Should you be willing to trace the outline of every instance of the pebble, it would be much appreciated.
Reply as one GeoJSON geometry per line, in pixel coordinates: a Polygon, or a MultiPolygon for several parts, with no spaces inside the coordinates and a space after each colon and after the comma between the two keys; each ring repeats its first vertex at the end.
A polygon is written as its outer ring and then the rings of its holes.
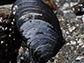
{"type": "Polygon", "coordinates": [[[67,30],[69,30],[71,32],[77,28],[74,26],[71,27],[67,30]]]}
{"type": "Polygon", "coordinates": [[[79,45],[78,46],[77,44],[76,49],[79,49],[79,45]]]}
{"type": "Polygon", "coordinates": [[[83,42],[82,39],[80,39],[76,42],[78,43],[82,43],[83,42]]]}
{"type": "Polygon", "coordinates": [[[84,56],[78,56],[76,59],[77,61],[82,59],[83,57],[84,59],[84,56]]]}
{"type": "Polygon", "coordinates": [[[81,47],[84,48],[84,45],[81,47]]]}
{"type": "Polygon", "coordinates": [[[77,57],[76,60],[76,61],[81,60],[81,57],[77,57]]]}
{"type": "Polygon", "coordinates": [[[76,42],[74,41],[70,41],[71,45],[76,45],[76,42]]]}
{"type": "Polygon", "coordinates": [[[83,24],[84,22],[84,16],[83,14],[82,18],[83,24]]]}
{"type": "Polygon", "coordinates": [[[1,16],[0,18],[0,22],[2,22],[3,18],[1,16]]]}
{"type": "Polygon", "coordinates": [[[68,45],[70,45],[70,43],[65,44],[68,45]]]}
{"type": "Polygon", "coordinates": [[[70,6],[72,7],[77,4],[79,3],[77,2],[73,3],[75,2],[70,2],[70,6]]]}
{"type": "Polygon", "coordinates": [[[81,46],[84,44],[84,43],[83,42],[78,45],[81,46]]]}
{"type": "Polygon", "coordinates": [[[5,41],[1,41],[1,44],[5,43],[3,42],[5,41]]]}

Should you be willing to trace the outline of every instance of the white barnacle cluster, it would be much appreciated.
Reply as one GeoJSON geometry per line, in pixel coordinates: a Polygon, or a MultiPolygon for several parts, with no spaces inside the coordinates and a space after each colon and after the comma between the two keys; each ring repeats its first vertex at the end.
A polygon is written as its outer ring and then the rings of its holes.
{"type": "Polygon", "coordinates": [[[17,14],[16,13],[16,9],[17,11],[18,7],[16,4],[13,8],[13,15],[17,14]]]}

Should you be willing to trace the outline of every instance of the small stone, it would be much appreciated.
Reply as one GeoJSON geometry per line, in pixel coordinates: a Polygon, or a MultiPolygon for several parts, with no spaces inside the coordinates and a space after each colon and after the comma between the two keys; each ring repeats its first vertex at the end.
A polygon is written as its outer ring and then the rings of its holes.
{"type": "Polygon", "coordinates": [[[84,48],[84,45],[81,47],[84,48]]]}
{"type": "Polygon", "coordinates": [[[15,21],[15,19],[12,20],[15,21]]]}
{"type": "Polygon", "coordinates": [[[76,42],[75,41],[71,41],[69,42],[73,45],[76,45],[76,42]]]}
{"type": "Polygon", "coordinates": [[[15,22],[11,22],[12,26],[14,23],[15,22]]]}
{"type": "Polygon", "coordinates": [[[10,37],[11,37],[10,33],[9,36],[10,37]]]}
{"type": "Polygon", "coordinates": [[[59,63],[63,62],[61,61],[63,60],[59,60],[59,63]]]}
{"type": "Polygon", "coordinates": [[[71,7],[79,3],[75,2],[77,3],[70,2],[70,5],[71,7]]]}
{"type": "Polygon", "coordinates": [[[69,30],[71,32],[77,28],[74,26],[71,27],[67,30],[69,30]]]}
{"type": "Polygon", "coordinates": [[[82,17],[82,21],[84,22],[84,14],[82,17]]]}
{"type": "Polygon", "coordinates": [[[56,58],[59,58],[59,55],[56,55],[56,58]]]}
{"type": "Polygon", "coordinates": [[[3,42],[5,41],[1,41],[1,44],[5,43],[3,42]]]}
{"type": "Polygon", "coordinates": [[[80,38],[77,42],[78,43],[82,43],[83,42],[80,38]]]}
{"type": "Polygon", "coordinates": [[[7,28],[9,27],[5,27],[5,30],[9,29],[7,28]]]}
{"type": "Polygon", "coordinates": [[[69,34],[68,30],[66,33],[69,34]]]}
{"type": "Polygon", "coordinates": [[[81,53],[81,51],[78,51],[78,53],[81,53]]]}
{"type": "Polygon", "coordinates": [[[79,61],[84,58],[84,56],[78,56],[76,59],[76,61],[79,61]]]}
{"type": "Polygon", "coordinates": [[[81,39],[84,38],[84,36],[81,34],[80,34],[77,36],[75,37],[79,39],[80,37],[81,39]]]}
{"type": "Polygon", "coordinates": [[[69,7],[69,5],[70,4],[66,3],[65,2],[64,7],[69,7]]]}
{"type": "Polygon", "coordinates": [[[70,43],[65,44],[68,45],[70,45],[70,43]]]}
{"type": "Polygon", "coordinates": [[[13,30],[11,29],[10,27],[9,31],[13,30]]]}
{"type": "Polygon", "coordinates": [[[1,16],[0,18],[0,22],[2,22],[3,18],[1,16]]]}
{"type": "Polygon", "coordinates": [[[5,45],[8,46],[8,44],[5,45]]]}
{"type": "Polygon", "coordinates": [[[1,29],[3,27],[1,26],[0,26],[1,29]]]}
{"type": "Polygon", "coordinates": [[[77,47],[78,50],[79,48],[79,46],[75,46],[77,47]]]}
{"type": "Polygon", "coordinates": [[[83,42],[78,45],[80,46],[84,45],[83,44],[83,42]]]}
{"type": "Polygon", "coordinates": [[[55,58],[54,63],[57,63],[57,60],[55,58]]]}
{"type": "Polygon", "coordinates": [[[77,54],[76,50],[75,49],[74,54],[77,54]]]}
{"type": "Polygon", "coordinates": [[[5,30],[3,26],[2,28],[3,32],[5,30]]]}
{"type": "Polygon", "coordinates": [[[20,47],[19,52],[21,54],[23,54],[24,53],[23,48],[24,47],[20,47]]]}
{"type": "Polygon", "coordinates": [[[79,25],[80,24],[76,24],[77,28],[79,25]]]}
{"type": "Polygon", "coordinates": [[[80,61],[81,59],[81,57],[79,55],[76,59],[76,61],[80,61]]]}
{"type": "Polygon", "coordinates": [[[75,49],[73,48],[75,47],[71,47],[71,50],[75,49]]]}

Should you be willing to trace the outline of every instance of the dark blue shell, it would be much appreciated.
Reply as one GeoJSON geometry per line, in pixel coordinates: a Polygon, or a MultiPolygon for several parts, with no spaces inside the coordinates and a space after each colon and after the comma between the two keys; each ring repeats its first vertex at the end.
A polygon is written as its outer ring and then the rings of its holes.
{"type": "Polygon", "coordinates": [[[63,45],[64,43],[64,39],[63,39],[59,24],[59,22],[56,16],[53,12],[50,7],[45,4],[40,0],[17,0],[14,4],[12,8],[12,13],[14,17],[17,28],[19,31],[24,41],[26,42],[27,46],[29,49],[30,56],[36,61],[40,62],[44,62],[48,61],[51,57],[55,56],[56,54],[63,45]]]}

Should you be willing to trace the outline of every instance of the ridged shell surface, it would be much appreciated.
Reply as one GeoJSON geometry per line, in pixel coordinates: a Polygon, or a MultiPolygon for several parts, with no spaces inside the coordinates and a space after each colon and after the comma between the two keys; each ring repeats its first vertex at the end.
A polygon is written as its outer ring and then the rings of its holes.
{"type": "Polygon", "coordinates": [[[27,46],[29,49],[30,56],[36,61],[40,62],[44,62],[48,61],[51,57],[55,56],[55,55],[63,45],[64,43],[63,41],[65,40],[63,39],[59,24],[59,22],[56,16],[48,5],[47,5],[40,0],[17,0],[14,4],[12,8],[12,13],[14,17],[17,28],[19,31],[24,41],[26,42],[27,46]]]}

